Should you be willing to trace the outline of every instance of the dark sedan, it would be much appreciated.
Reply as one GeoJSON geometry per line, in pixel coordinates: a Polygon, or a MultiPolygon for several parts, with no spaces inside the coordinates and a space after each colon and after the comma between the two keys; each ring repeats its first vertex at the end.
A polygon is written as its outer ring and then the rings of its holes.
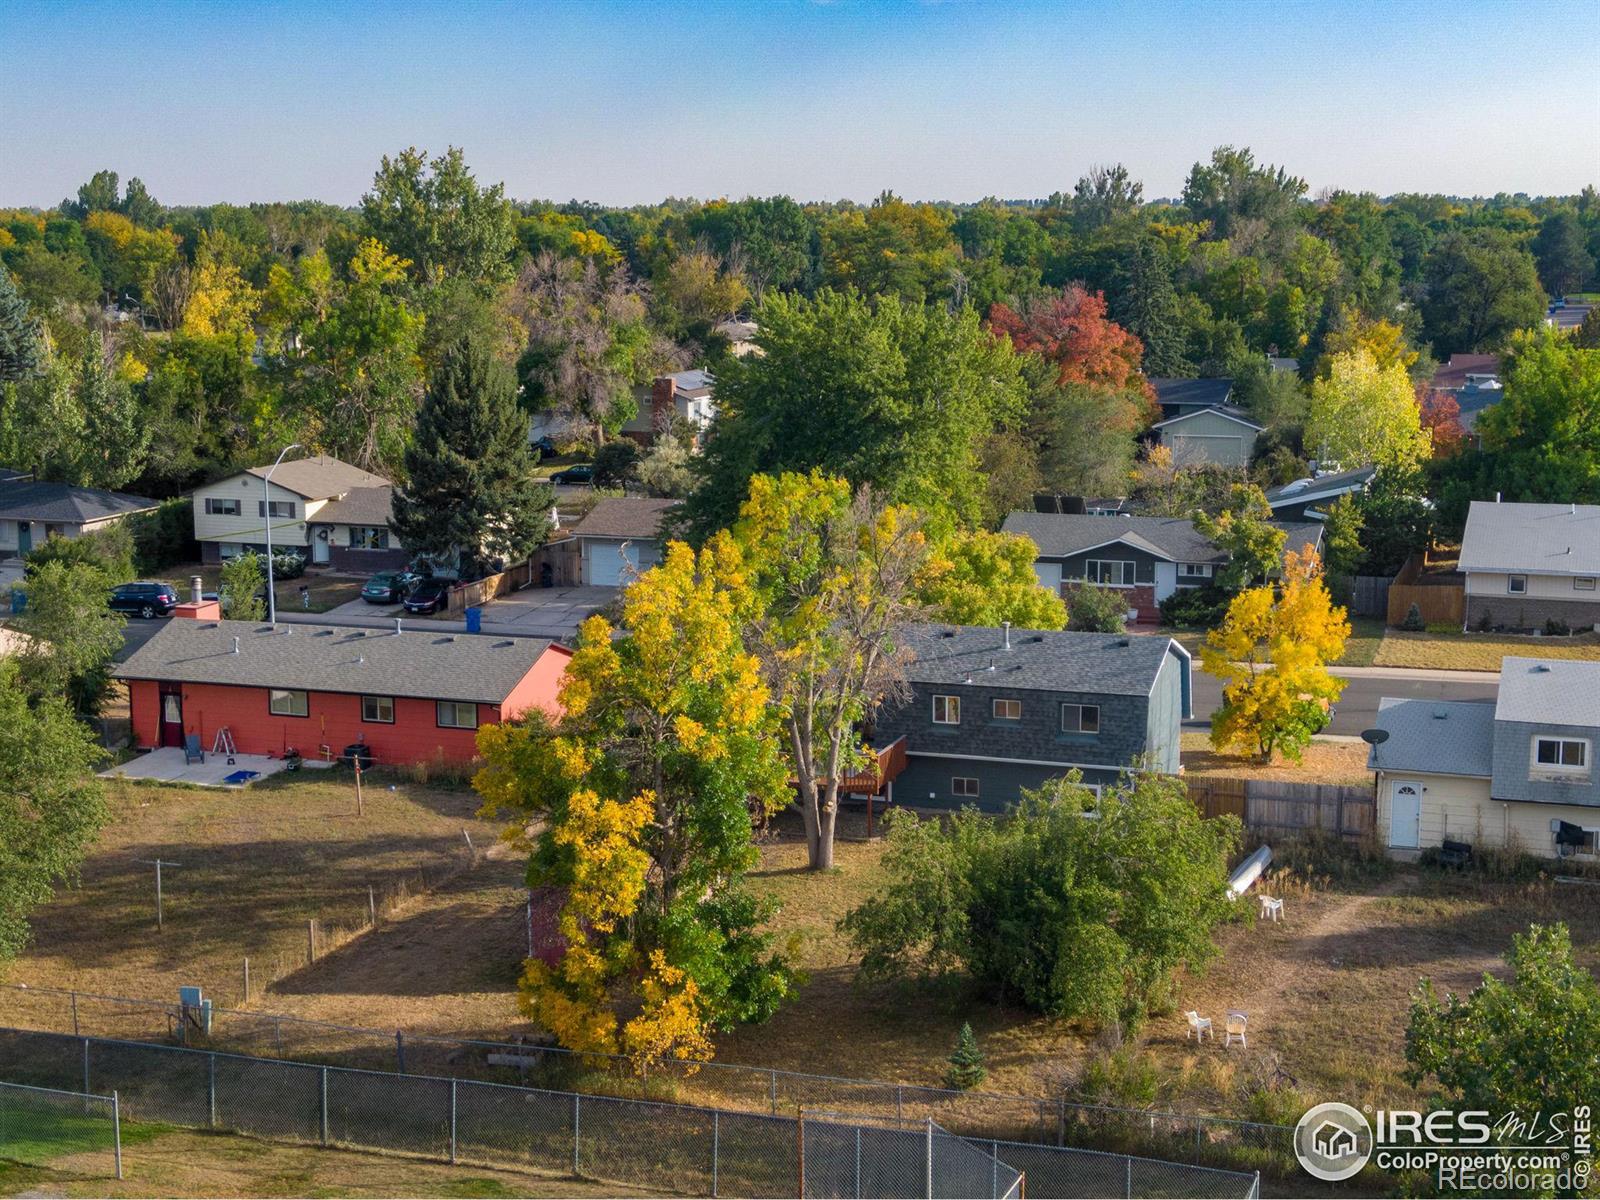
{"type": "Polygon", "coordinates": [[[556,472],[550,477],[552,482],[559,485],[579,485],[592,484],[594,480],[594,469],[592,464],[576,464],[563,470],[556,472]]]}
{"type": "Polygon", "coordinates": [[[402,602],[416,585],[421,581],[421,576],[404,571],[378,573],[372,576],[362,588],[361,597],[370,604],[394,604],[402,602]]]}
{"type": "Polygon", "coordinates": [[[404,607],[407,612],[426,614],[435,613],[448,606],[449,581],[436,578],[428,578],[420,581],[404,599],[404,607]]]}

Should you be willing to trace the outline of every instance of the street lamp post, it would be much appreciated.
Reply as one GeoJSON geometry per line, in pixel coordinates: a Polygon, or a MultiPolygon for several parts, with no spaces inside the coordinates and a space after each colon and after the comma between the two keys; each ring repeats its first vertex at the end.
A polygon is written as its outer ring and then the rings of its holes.
{"type": "Polygon", "coordinates": [[[296,443],[285,447],[263,477],[263,519],[265,535],[266,557],[266,581],[269,616],[269,624],[275,626],[276,620],[275,591],[273,579],[273,559],[271,538],[270,483],[272,475],[288,453],[292,450],[302,447],[296,443]]]}

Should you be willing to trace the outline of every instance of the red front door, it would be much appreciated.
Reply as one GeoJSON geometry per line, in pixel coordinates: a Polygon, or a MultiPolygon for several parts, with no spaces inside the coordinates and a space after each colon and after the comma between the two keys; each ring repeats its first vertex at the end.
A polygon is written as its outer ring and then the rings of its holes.
{"type": "Polygon", "coordinates": [[[182,712],[181,684],[162,684],[159,692],[160,716],[160,744],[164,747],[176,747],[180,748],[184,746],[184,730],[182,712]]]}

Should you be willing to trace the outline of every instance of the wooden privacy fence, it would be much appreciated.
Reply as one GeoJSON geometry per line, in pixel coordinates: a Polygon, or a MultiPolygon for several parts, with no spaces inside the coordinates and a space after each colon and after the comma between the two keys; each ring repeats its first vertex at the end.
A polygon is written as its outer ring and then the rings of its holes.
{"type": "Polygon", "coordinates": [[[1423,556],[1411,555],[1388,589],[1386,621],[1389,626],[1398,626],[1404,621],[1412,605],[1416,605],[1424,623],[1462,625],[1465,619],[1465,600],[1464,577],[1457,572],[1424,574],[1425,562],[1423,556]]]}
{"type": "Polygon", "coordinates": [[[448,594],[448,613],[461,614],[466,608],[481,606],[490,600],[528,586],[533,582],[532,560],[512,565],[500,572],[470,583],[458,584],[450,588],[448,594]]]}
{"type": "Polygon", "coordinates": [[[1372,791],[1365,787],[1272,781],[1225,777],[1198,777],[1186,779],[1191,798],[1206,818],[1229,814],[1239,817],[1246,829],[1267,833],[1298,834],[1318,832],[1359,841],[1373,834],[1377,809],[1372,791]]]}
{"type": "Polygon", "coordinates": [[[1356,576],[1350,579],[1350,610],[1352,614],[1371,617],[1385,617],[1387,613],[1388,595],[1392,582],[1389,578],[1382,576],[1356,576]]]}

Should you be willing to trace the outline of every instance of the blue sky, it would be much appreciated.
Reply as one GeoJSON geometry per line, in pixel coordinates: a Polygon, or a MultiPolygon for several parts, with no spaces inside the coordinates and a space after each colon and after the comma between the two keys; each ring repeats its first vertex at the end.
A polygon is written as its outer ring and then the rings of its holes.
{"type": "Polygon", "coordinates": [[[886,187],[912,198],[1034,197],[1065,190],[1094,162],[1124,161],[1152,196],[1177,194],[1190,165],[1220,143],[1244,144],[1321,187],[1470,194],[1571,192],[1600,179],[1600,9],[1592,0],[1453,0],[1080,3],[749,0],[745,3],[594,0],[590,3],[34,3],[0,0],[0,204],[53,205],[101,166],[139,177],[166,204],[311,198],[354,204],[384,152],[459,144],[482,181],[504,181],[513,197],[629,203],[677,197],[787,193],[803,199],[870,198],[886,187]]]}

